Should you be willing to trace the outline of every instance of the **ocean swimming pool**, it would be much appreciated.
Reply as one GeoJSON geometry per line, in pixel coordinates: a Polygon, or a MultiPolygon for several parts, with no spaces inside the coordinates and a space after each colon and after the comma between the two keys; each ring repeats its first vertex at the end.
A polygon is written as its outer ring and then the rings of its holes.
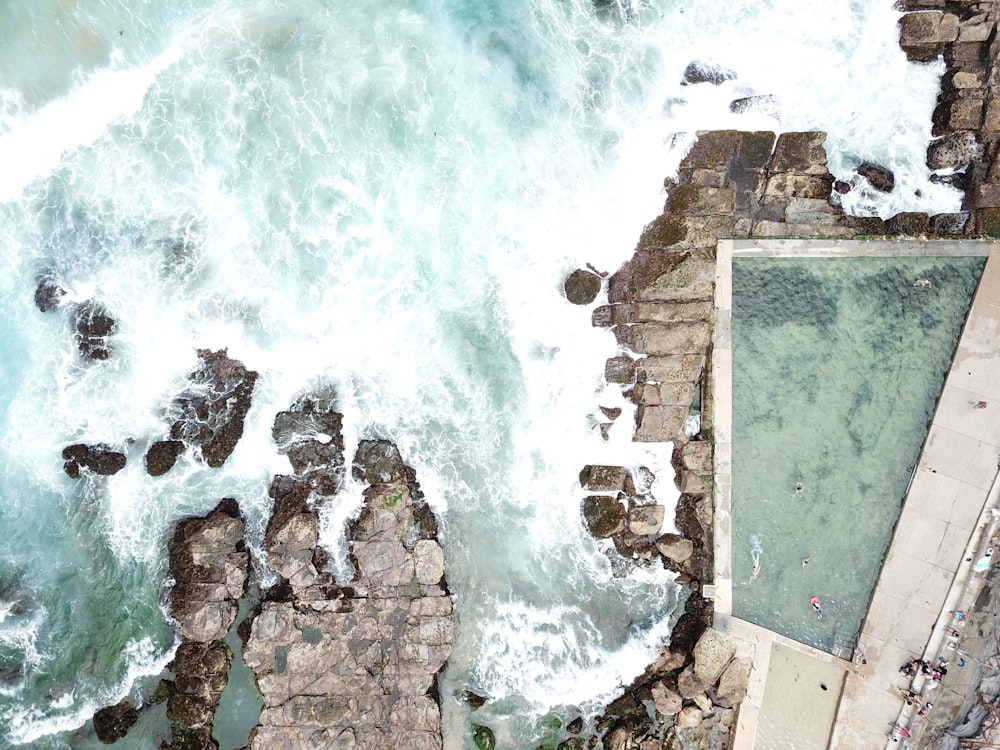
{"type": "Polygon", "coordinates": [[[732,536],[733,614],[827,652],[842,652],[853,647],[983,264],[981,257],[841,258],[735,258],[732,273],[732,536]],[[822,601],[822,619],[809,607],[812,596],[822,601]],[[753,581],[753,554],[759,554],[760,571],[753,581]]]}

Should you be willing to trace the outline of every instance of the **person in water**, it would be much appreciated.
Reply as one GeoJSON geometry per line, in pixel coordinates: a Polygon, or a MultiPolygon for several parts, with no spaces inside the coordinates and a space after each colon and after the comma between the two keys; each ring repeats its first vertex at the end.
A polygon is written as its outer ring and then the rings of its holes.
{"type": "Polygon", "coordinates": [[[815,596],[811,598],[810,603],[814,612],[816,613],[818,619],[822,618],[823,610],[819,598],[815,596]]]}
{"type": "Polygon", "coordinates": [[[757,579],[759,575],[760,571],[760,552],[754,552],[752,555],[754,564],[753,567],[753,571],[749,583],[757,579]]]}
{"type": "Polygon", "coordinates": [[[806,557],[802,559],[801,564],[802,569],[804,570],[811,560],[811,557],[806,557]]]}

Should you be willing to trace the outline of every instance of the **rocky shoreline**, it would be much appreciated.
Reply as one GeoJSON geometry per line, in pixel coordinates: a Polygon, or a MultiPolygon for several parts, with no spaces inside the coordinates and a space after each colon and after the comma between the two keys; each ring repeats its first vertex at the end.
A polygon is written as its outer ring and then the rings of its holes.
{"type": "MultiPolygon", "coordinates": [[[[717,240],[727,238],[807,238],[1000,236],[1000,100],[994,96],[998,3],[906,0],[899,44],[913,60],[946,59],[927,164],[940,180],[966,190],[962,212],[931,216],[908,212],[886,219],[844,215],[837,196],[861,188],[887,192],[897,189],[891,172],[877,164],[860,163],[853,178],[838,182],[827,168],[824,133],[702,132],[667,185],[665,210],[643,229],[632,258],[608,278],[582,268],[566,279],[566,299],[592,308],[591,323],[614,333],[617,351],[607,359],[604,376],[636,406],[636,422],[625,426],[617,410],[602,407],[601,435],[628,428],[637,442],[672,443],[677,490],[676,533],[660,534],[665,509],[649,496],[648,470],[590,464],[581,470],[581,521],[596,538],[611,539],[623,565],[663,565],[689,590],[683,612],[656,660],[599,716],[572,723],[559,749],[603,747],[607,750],[728,747],[751,667],[727,636],[712,629],[712,601],[703,588],[713,580],[712,396],[709,373],[717,240]]],[[[244,541],[245,529],[237,501],[225,498],[206,516],[181,521],[170,543],[171,604],[182,638],[163,689],[173,733],[169,748],[211,748],[214,714],[234,655],[223,639],[234,626],[241,600],[253,607],[238,631],[264,705],[248,746],[255,748],[358,747],[441,748],[442,740],[437,676],[447,663],[453,637],[452,606],[437,526],[414,474],[391,443],[364,440],[348,466],[334,392],[328,390],[304,396],[274,420],[273,437],[294,471],[271,482],[272,514],[265,536],[266,572],[276,582],[259,594],[244,541]],[[318,540],[320,507],[341,491],[347,470],[365,486],[363,510],[347,531],[355,577],[349,586],[337,585],[318,540]]],[[[166,432],[143,456],[150,476],[162,475],[193,445],[211,467],[224,464],[240,437],[257,375],[221,352],[202,351],[189,389],[174,399],[166,432]]],[[[113,356],[114,317],[96,300],[73,307],[74,333],[82,358],[100,360],[113,356]]],[[[75,444],[64,449],[66,473],[114,474],[127,460],[121,446],[75,444]]],[[[137,708],[125,702],[95,715],[95,729],[103,741],[114,742],[137,720],[137,708]]],[[[66,294],[57,278],[44,273],[34,296],[41,312],[57,310],[66,294]]],[[[686,85],[712,85],[734,73],[693,62],[686,74],[686,85]]],[[[478,748],[493,747],[493,734],[481,727],[473,736],[478,748]]]]}

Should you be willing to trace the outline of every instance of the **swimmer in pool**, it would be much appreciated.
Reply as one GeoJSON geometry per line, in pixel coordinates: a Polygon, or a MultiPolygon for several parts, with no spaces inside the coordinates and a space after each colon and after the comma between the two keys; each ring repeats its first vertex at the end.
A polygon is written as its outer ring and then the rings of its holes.
{"type": "Polygon", "coordinates": [[[806,567],[809,563],[811,561],[811,557],[804,557],[801,562],[802,570],[804,571],[806,567]]]}
{"type": "Polygon", "coordinates": [[[754,561],[753,570],[752,574],[750,578],[750,582],[757,579],[759,575],[760,571],[760,552],[755,552],[752,556],[754,561]]]}
{"type": "Polygon", "coordinates": [[[819,598],[815,596],[811,598],[810,603],[814,611],[817,615],[817,619],[821,619],[823,613],[821,604],[819,598]]]}

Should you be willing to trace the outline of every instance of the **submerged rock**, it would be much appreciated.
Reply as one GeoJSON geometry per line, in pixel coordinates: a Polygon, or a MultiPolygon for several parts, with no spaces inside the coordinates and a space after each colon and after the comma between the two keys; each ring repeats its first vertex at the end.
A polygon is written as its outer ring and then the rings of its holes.
{"type": "Polygon", "coordinates": [[[175,399],[173,406],[176,417],[171,429],[170,438],[199,446],[203,457],[210,467],[219,468],[231,454],[242,435],[245,417],[251,405],[253,389],[259,373],[247,369],[243,363],[228,357],[227,351],[198,350],[198,356],[201,361],[200,367],[190,374],[191,387],[175,399]]]}
{"type": "Polygon", "coordinates": [[[710,83],[714,85],[719,85],[725,81],[737,79],[737,75],[734,71],[721,65],[705,61],[696,60],[688,64],[683,74],[682,85],[687,85],[703,83],[710,83]]]}
{"type": "Polygon", "coordinates": [[[764,115],[780,119],[781,113],[781,106],[779,97],[769,94],[763,94],[761,95],[753,95],[736,99],[730,102],[729,108],[731,112],[738,114],[749,112],[758,112],[764,115]]]}
{"type": "Polygon", "coordinates": [[[126,466],[126,456],[113,450],[110,446],[100,444],[89,446],[85,444],[74,444],[63,449],[62,456],[64,460],[64,470],[66,474],[77,480],[81,474],[81,470],[86,469],[95,474],[106,476],[113,475],[126,466]]]}
{"type": "Polygon", "coordinates": [[[34,300],[36,305],[41,312],[49,312],[57,309],[62,303],[62,299],[67,293],[55,275],[50,273],[45,273],[39,278],[34,295],[34,300]]]}

